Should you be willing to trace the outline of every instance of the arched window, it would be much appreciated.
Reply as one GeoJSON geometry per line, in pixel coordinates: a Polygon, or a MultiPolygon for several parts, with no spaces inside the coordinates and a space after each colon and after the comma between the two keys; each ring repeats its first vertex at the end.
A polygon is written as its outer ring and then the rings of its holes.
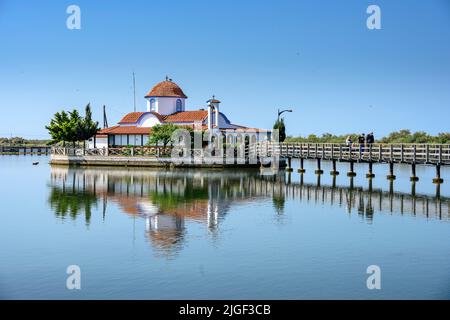
{"type": "Polygon", "coordinates": [[[181,99],[177,99],[176,104],[176,111],[178,112],[182,111],[182,103],[181,99]]]}
{"type": "Polygon", "coordinates": [[[152,112],[156,111],[155,108],[155,99],[151,98],[153,99],[150,99],[150,111],[152,112]]]}

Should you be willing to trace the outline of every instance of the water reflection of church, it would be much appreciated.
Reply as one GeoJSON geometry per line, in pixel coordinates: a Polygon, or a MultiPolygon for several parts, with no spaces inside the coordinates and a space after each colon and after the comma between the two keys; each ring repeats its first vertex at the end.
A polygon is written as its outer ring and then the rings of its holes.
{"type": "Polygon", "coordinates": [[[87,225],[91,217],[91,207],[101,205],[104,217],[109,202],[115,203],[121,211],[131,216],[144,218],[146,222],[146,234],[154,247],[166,253],[177,251],[185,239],[187,222],[203,224],[214,238],[218,235],[219,225],[233,206],[254,201],[271,200],[277,219],[283,216],[285,202],[288,200],[341,207],[349,214],[355,212],[369,223],[373,222],[375,214],[390,214],[397,213],[408,216],[450,220],[450,199],[438,195],[434,196],[418,195],[413,188],[410,194],[372,189],[371,185],[366,189],[355,187],[351,182],[349,187],[322,185],[319,180],[316,184],[304,184],[301,176],[299,181],[293,182],[290,174],[281,174],[270,176],[262,176],[256,171],[162,170],[110,168],[82,168],[52,167],[51,176],[49,203],[58,217],[64,218],[68,215],[75,219],[79,213],[84,212],[87,225]]]}
{"type": "Polygon", "coordinates": [[[152,244],[163,250],[170,250],[178,245],[184,238],[186,221],[204,224],[212,235],[216,233],[221,219],[225,216],[232,204],[241,203],[251,200],[244,187],[245,177],[256,174],[251,172],[229,172],[225,176],[223,172],[205,171],[176,171],[145,170],[135,169],[131,170],[121,169],[88,168],[84,169],[79,168],[53,167],[51,175],[51,185],[67,192],[77,192],[84,195],[88,193],[95,194],[102,206],[105,215],[108,203],[113,202],[119,207],[121,211],[131,216],[144,218],[146,222],[146,233],[152,244]]]}

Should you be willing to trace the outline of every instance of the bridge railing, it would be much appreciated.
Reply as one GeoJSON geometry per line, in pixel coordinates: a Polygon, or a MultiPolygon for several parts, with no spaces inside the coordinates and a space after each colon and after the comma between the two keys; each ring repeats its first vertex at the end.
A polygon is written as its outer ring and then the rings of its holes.
{"type": "Polygon", "coordinates": [[[257,154],[277,155],[283,157],[304,158],[349,161],[400,162],[398,163],[431,163],[450,164],[450,145],[436,144],[356,144],[348,145],[344,144],[322,143],[283,143],[261,142],[257,144],[257,154]]]}
{"type": "MultiPolygon", "coordinates": [[[[258,142],[260,143],[245,145],[244,150],[235,149],[232,153],[236,157],[248,159],[258,157],[270,157],[274,156],[298,158],[346,161],[362,161],[428,164],[439,164],[450,165],[450,145],[436,144],[368,144],[362,145],[356,144],[348,145],[344,144],[322,143],[288,143],[258,142]]],[[[171,156],[173,148],[169,146],[168,147],[156,146],[146,146],[138,147],[117,147],[90,149],[57,147],[52,147],[51,154],[61,155],[82,156],[88,155],[111,156],[133,156],[156,157],[167,157],[171,156]]],[[[193,157],[204,157],[206,149],[193,149],[187,152],[193,157]]],[[[223,156],[229,156],[225,150],[223,156]]]]}

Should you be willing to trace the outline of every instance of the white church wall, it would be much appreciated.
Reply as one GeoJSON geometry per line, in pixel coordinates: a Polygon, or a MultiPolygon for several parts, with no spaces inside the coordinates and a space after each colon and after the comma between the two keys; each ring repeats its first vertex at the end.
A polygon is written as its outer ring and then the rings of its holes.
{"type": "Polygon", "coordinates": [[[182,111],[186,110],[185,109],[185,99],[183,98],[171,97],[156,97],[154,98],[147,98],[147,111],[151,111],[150,108],[150,101],[151,99],[155,99],[155,111],[160,114],[164,115],[168,115],[176,112],[176,103],[179,98],[181,101],[182,111]]]}
{"type": "Polygon", "coordinates": [[[150,113],[143,115],[139,120],[137,124],[138,127],[152,127],[157,124],[159,124],[161,123],[158,118],[154,115],[150,113]]]}
{"type": "Polygon", "coordinates": [[[94,137],[93,137],[86,141],[86,145],[88,149],[99,148],[107,148],[108,146],[108,139],[107,137],[95,138],[95,143],[94,141],[94,137]]]}

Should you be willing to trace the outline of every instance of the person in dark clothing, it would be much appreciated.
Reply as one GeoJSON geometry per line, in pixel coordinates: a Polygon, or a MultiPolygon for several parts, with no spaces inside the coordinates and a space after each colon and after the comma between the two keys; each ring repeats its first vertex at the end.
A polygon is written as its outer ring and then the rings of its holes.
{"type": "Polygon", "coordinates": [[[369,144],[373,144],[374,142],[374,136],[373,132],[372,132],[368,134],[366,138],[366,143],[369,144]]]}
{"type": "Polygon", "coordinates": [[[366,138],[364,133],[363,133],[358,137],[358,141],[360,148],[360,152],[364,152],[364,146],[366,142],[366,138]]]}

